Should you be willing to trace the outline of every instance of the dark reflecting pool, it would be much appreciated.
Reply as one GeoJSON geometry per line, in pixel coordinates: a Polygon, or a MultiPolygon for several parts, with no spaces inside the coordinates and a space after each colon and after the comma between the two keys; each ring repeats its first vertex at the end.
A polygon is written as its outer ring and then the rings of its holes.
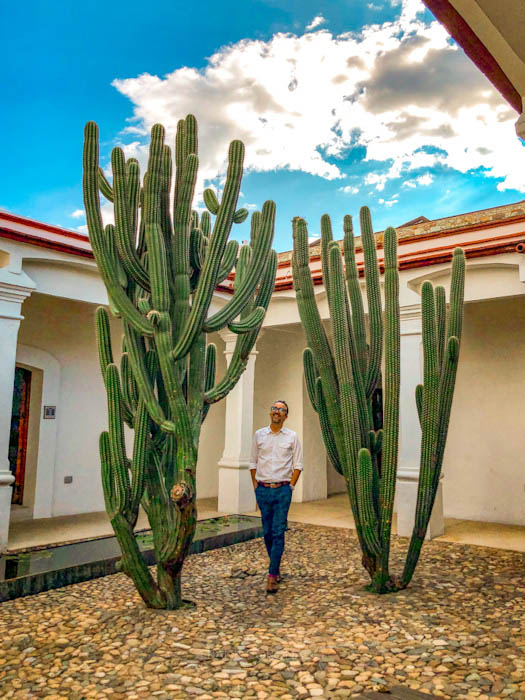
{"type": "MultiPolygon", "coordinates": [[[[116,572],[116,564],[120,558],[120,550],[115,537],[107,537],[41,549],[28,550],[0,556],[0,601],[3,601],[111,574],[116,572]]],[[[197,553],[238,543],[262,536],[261,518],[253,516],[231,515],[198,521],[196,533],[190,552],[197,553]]],[[[141,532],[137,534],[139,546],[148,564],[155,564],[151,532],[141,532]]]]}

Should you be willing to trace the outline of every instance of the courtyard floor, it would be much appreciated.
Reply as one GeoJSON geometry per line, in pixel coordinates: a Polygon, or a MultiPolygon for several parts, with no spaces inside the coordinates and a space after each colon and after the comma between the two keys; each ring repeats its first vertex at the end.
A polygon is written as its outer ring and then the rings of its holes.
{"type": "MultiPolygon", "coordinates": [[[[184,593],[197,602],[197,608],[171,612],[146,610],[128,578],[120,574],[4,603],[0,606],[0,697],[74,700],[110,698],[116,700],[199,698],[266,698],[353,697],[365,690],[404,685],[448,698],[491,698],[525,700],[525,554],[436,540],[425,544],[419,568],[409,589],[394,595],[377,597],[363,590],[366,582],[354,533],[349,529],[293,523],[288,534],[283,566],[284,580],[277,595],[268,598],[264,592],[266,555],[262,539],[189,557],[185,567],[184,593]]],[[[407,540],[394,537],[391,569],[400,571],[407,540]]]]}

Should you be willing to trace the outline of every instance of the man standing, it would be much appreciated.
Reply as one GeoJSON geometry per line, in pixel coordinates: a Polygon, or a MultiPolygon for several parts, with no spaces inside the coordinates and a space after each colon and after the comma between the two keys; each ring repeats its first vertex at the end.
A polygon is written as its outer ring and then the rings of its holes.
{"type": "Polygon", "coordinates": [[[284,539],[292,492],[300,476],[302,468],[302,448],[296,433],[282,426],[288,416],[288,407],[285,401],[277,400],[270,408],[270,425],[256,431],[253,439],[250,469],[258,506],[261,512],[265,544],[270,560],[266,591],[271,594],[276,593],[280,579],[280,564],[284,548],[284,539]]]}

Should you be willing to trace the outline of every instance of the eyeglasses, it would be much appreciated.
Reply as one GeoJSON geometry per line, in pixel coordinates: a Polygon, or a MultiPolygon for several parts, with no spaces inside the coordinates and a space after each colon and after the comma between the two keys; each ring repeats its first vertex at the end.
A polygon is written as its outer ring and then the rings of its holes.
{"type": "Polygon", "coordinates": [[[287,411],[286,407],[271,406],[271,411],[287,412],[287,411]]]}

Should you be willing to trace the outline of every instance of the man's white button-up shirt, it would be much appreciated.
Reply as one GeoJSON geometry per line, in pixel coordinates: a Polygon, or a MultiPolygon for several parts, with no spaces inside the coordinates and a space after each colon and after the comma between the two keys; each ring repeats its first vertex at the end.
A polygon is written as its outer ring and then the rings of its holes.
{"type": "Polygon", "coordinates": [[[293,431],[284,427],[277,433],[273,432],[269,426],[257,430],[254,435],[252,446],[250,469],[256,469],[256,481],[273,482],[290,481],[293,473],[294,469],[302,470],[302,448],[297,434],[293,431]]]}

